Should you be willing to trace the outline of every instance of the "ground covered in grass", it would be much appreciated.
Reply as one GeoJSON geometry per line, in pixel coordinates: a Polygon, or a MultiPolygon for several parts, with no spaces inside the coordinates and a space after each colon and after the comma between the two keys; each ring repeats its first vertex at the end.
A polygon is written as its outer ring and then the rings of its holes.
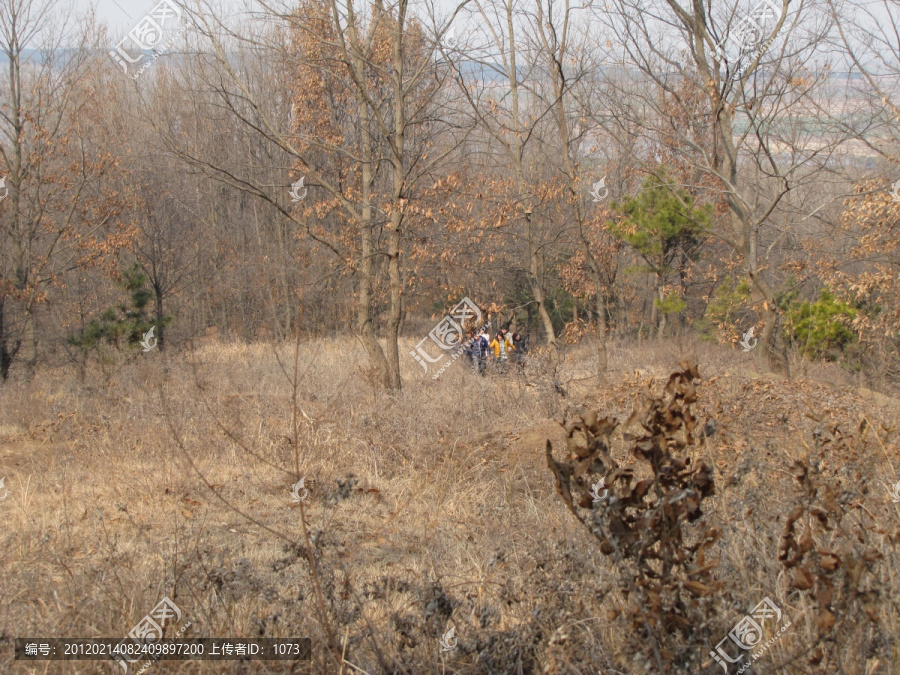
{"type": "MultiPolygon", "coordinates": [[[[354,672],[553,673],[722,672],[708,652],[766,596],[781,609],[791,625],[752,667],[757,672],[893,673],[898,670],[900,503],[893,503],[889,489],[900,480],[896,399],[858,387],[838,370],[784,379],[761,377],[741,352],[675,344],[612,345],[606,383],[590,378],[590,345],[569,348],[555,366],[537,356],[525,374],[478,378],[460,362],[433,381],[409,358],[402,393],[379,393],[352,343],[322,340],[294,346],[212,344],[185,354],[151,354],[89,370],[83,380],[65,369],[44,372],[33,385],[9,383],[0,392],[0,473],[8,493],[0,505],[5,526],[0,533],[0,672],[29,672],[12,657],[15,636],[122,637],[166,595],[176,601],[189,625],[184,637],[311,637],[311,662],[160,662],[150,667],[157,672],[354,672]],[[622,581],[624,562],[603,554],[597,538],[564,507],[545,455],[549,439],[558,458],[566,453],[561,421],[585,409],[625,422],[642,397],[661,392],[686,351],[698,359],[700,372],[694,441],[681,455],[712,466],[716,488],[697,524],[722,532],[711,551],[717,585],[698,590],[710,612],[675,649],[654,646],[653,621],[636,631],[622,581]],[[807,558],[790,568],[778,555],[797,507],[812,518],[798,540],[807,558]],[[303,476],[306,499],[296,502],[290,490],[303,476]]],[[[609,438],[609,454],[623,466],[635,465],[630,429],[622,423],[609,438]]],[[[118,672],[108,661],[39,662],[39,672],[118,672]]]]}

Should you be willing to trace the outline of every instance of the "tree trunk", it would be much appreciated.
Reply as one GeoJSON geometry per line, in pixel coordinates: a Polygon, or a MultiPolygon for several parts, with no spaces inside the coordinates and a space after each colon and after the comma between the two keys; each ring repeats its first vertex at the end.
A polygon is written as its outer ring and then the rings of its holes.
{"type": "Polygon", "coordinates": [[[681,339],[685,331],[687,323],[687,315],[689,307],[687,304],[688,291],[687,293],[687,272],[686,268],[688,260],[686,252],[682,251],[679,273],[679,279],[681,291],[681,296],[685,301],[686,305],[684,310],[680,313],[678,331],[678,337],[681,339]]]}
{"type": "Polygon", "coordinates": [[[23,357],[25,379],[29,382],[33,381],[36,372],[37,352],[37,340],[35,326],[35,319],[32,307],[26,307],[24,314],[23,329],[24,359],[23,357]]]}
{"type": "MultiPolygon", "coordinates": [[[[371,207],[366,200],[363,211],[365,221],[361,229],[361,253],[362,257],[359,273],[359,289],[357,311],[357,329],[364,347],[371,363],[375,369],[377,377],[383,387],[390,388],[390,382],[387,361],[374,329],[372,314],[373,258],[373,237],[370,224],[371,212],[371,207]]],[[[366,174],[365,166],[362,173],[366,174]]]]}
{"type": "Polygon", "coordinates": [[[656,293],[660,304],[658,333],[657,337],[659,340],[663,339],[666,327],[667,327],[667,314],[663,305],[664,299],[662,284],[658,284],[656,293]]]}
{"type": "Polygon", "coordinates": [[[601,286],[599,275],[595,276],[595,290],[597,321],[597,330],[598,334],[597,343],[597,351],[598,363],[597,372],[598,378],[602,381],[608,368],[607,341],[607,328],[606,305],[601,286]]]}
{"type": "MultiPolygon", "coordinates": [[[[362,208],[362,220],[360,224],[361,252],[357,314],[357,329],[364,347],[378,379],[384,388],[390,388],[392,381],[385,355],[374,328],[372,314],[372,302],[374,279],[374,253],[372,191],[374,177],[372,139],[370,125],[370,112],[362,91],[357,87],[357,105],[360,117],[361,192],[362,208]]],[[[355,58],[353,64],[357,72],[356,76],[360,82],[364,81],[364,65],[360,58],[355,58]]]]}
{"type": "Polygon", "coordinates": [[[5,298],[0,298],[0,379],[7,380],[9,375],[9,370],[21,343],[17,341],[14,347],[10,349],[10,340],[5,322],[5,298]]]}
{"type": "Polygon", "coordinates": [[[158,284],[154,283],[155,305],[156,322],[158,330],[158,337],[157,339],[159,351],[163,351],[165,344],[165,340],[163,320],[164,314],[162,289],[158,284]]]}
{"type": "Polygon", "coordinates": [[[403,318],[403,288],[401,268],[401,255],[402,233],[406,199],[404,192],[406,172],[405,161],[405,96],[403,77],[403,41],[406,12],[406,4],[401,2],[398,9],[399,15],[395,23],[392,38],[392,71],[394,122],[392,150],[393,200],[390,222],[387,228],[387,248],[390,297],[387,344],[387,362],[389,377],[389,389],[400,390],[402,386],[399,361],[399,333],[403,318]]]}
{"type": "MultiPolygon", "coordinates": [[[[594,287],[595,299],[595,306],[597,317],[597,352],[598,362],[596,374],[600,382],[604,381],[606,372],[608,368],[607,343],[607,328],[606,305],[603,290],[601,269],[592,251],[581,221],[579,221],[579,233],[582,246],[588,265],[594,287]]],[[[580,207],[576,210],[580,213],[580,207]]]]}
{"type": "Polygon", "coordinates": [[[551,318],[546,309],[544,292],[541,285],[540,252],[536,244],[536,234],[532,215],[534,206],[530,187],[526,181],[522,159],[523,153],[523,126],[520,115],[518,82],[517,53],[514,8],[511,2],[506,5],[507,34],[509,39],[507,73],[510,89],[513,136],[507,150],[512,161],[515,175],[519,200],[524,206],[524,212],[529,261],[529,283],[538,308],[538,314],[543,325],[548,345],[556,345],[556,337],[551,318]]]}
{"type": "Polygon", "coordinates": [[[387,383],[388,388],[392,390],[400,390],[402,386],[399,362],[399,332],[402,321],[403,311],[403,289],[400,269],[402,213],[397,213],[392,216],[391,225],[388,229],[387,253],[389,262],[388,267],[390,294],[391,299],[388,324],[387,347],[387,368],[388,372],[387,383]]]}
{"type": "Polygon", "coordinates": [[[763,372],[781,374],[790,378],[790,373],[786,350],[783,344],[780,351],[777,345],[781,342],[778,335],[779,314],[773,291],[767,282],[762,279],[757,272],[751,270],[748,274],[754,288],[764,300],[764,308],[762,312],[763,328],[759,340],[760,347],[757,358],[759,366],[763,372]]]}
{"type": "Polygon", "coordinates": [[[540,266],[539,254],[533,242],[531,214],[526,214],[526,224],[528,235],[529,257],[529,279],[532,292],[535,298],[538,309],[538,313],[543,326],[548,345],[556,345],[556,336],[551,317],[547,311],[545,297],[541,283],[540,266]]]}

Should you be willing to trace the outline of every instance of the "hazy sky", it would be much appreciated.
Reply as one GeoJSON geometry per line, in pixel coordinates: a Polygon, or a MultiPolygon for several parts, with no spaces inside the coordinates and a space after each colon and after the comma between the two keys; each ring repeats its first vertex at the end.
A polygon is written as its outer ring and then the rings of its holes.
{"type": "Polygon", "coordinates": [[[88,11],[92,6],[96,6],[98,18],[109,26],[114,34],[129,30],[142,17],[157,4],[158,0],[76,0],[75,5],[80,11],[88,11]]]}
{"type": "MultiPolygon", "coordinates": [[[[157,5],[160,0],[74,0],[73,5],[80,12],[87,12],[92,7],[96,7],[98,19],[110,27],[112,35],[122,35],[129,30],[153,8],[157,5]]],[[[244,0],[215,0],[215,4],[233,7],[237,9],[244,9],[248,3],[244,0]]],[[[67,7],[66,3],[64,2],[59,7],[67,7]]],[[[192,3],[186,3],[189,7],[192,3]]],[[[279,4],[280,0],[275,3],[279,4]]]]}
{"type": "MultiPolygon", "coordinates": [[[[97,17],[109,26],[113,35],[120,35],[129,30],[151,9],[157,4],[160,0],[74,0],[73,4],[79,12],[86,12],[94,5],[97,9],[97,17]]],[[[455,0],[428,0],[427,5],[434,4],[442,14],[449,12],[451,8],[457,4],[455,0]]],[[[233,7],[237,10],[245,8],[247,4],[246,0],[216,0],[216,4],[233,7]]],[[[281,5],[281,0],[277,0],[274,4],[281,5]]],[[[60,7],[66,7],[64,2],[60,7]]],[[[259,8],[254,5],[254,10],[259,8]]]]}
{"type": "MultiPolygon", "coordinates": [[[[111,38],[117,39],[123,36],[160,1],[158,0],[70,0],[71,4],[62,0],[55,11],[68,11],[73,5],[78,13],[86,13],[92,7],[96,7],[98,19],[109,27],[111,38]]],[[[890,31],[896,23],[897,17],[886,16],[886,10],[881,5],[879,0],[861,0],[859,9],[863,9],[871,14],[853,17],[862,25],[872,24],[870,31],[880,40],[891,39],[890,31]],[[878,35],[887,26],[888,35],[878,35]],[[885,19],[879,25],[878,17],[885,19]]],[[[424,13],[429,6],[436,7],[439,15],[445,18],[461,0],[420,0],[414,5],[424,13]]],[[[214,5],[228,7],[227,14],[231,19],[235,17],[249,5],[258,11],[258,7],[250,0],[212,0],[214,5]]],[[[462,14],[455,22],[455,32],[466,32],[466,24],[473,20],[462,14]]],[[[283,5],[287,0],[271,0],[277,5],[283,5]]],[[[871,66],[877,70],[877,63],[871,66]]]]}

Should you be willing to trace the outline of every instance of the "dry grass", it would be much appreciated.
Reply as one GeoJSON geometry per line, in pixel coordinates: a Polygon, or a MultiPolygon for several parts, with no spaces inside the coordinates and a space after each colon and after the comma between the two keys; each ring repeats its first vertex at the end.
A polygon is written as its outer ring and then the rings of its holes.
{"type": "MultiPolygon", "coordinates": [[[[253,636],[313,638],[312,662],[162,662],[151,667],[157,672],[364,672],[553,673],[644,672],[621,651],[629,626],[611,613],[621,603],[613,566],[558,499],[543,453],[547,438],[563,438],[557,424],[567,407],[579,404],[625,419],[640,388],[659,387],[686,347],[673,342],[646,346],[611,345],[609,384],[599,388],[590,381],[589,345],[571,349],[557,376],[476,378],[459,362],[435,382],[424,377],[412,358],[403,358],[406,388],[394,396],[374,389],[357,342],[322,340],[300,346],[297,413],[292,415],[293,346],[209,344],[181,356],[153,352],[132,363],[107,366],[108,379],[93,371],[83,383],[69,370],[47,371],[29,388],[12,384],[0,392],[0,477],[5,476],[9,495],[3,503],[0,670],[25,672],[12,658],[12,638],[18,636],[121,637],[166,594],[175,599],[192,625],[185,637],[253,636]],[[302,509],[292,502],[295,439],[310,494],[302,509]],[[441,653],[439,637],[455,626],[458,647],[441,653]],[[305,552],[308,535],[322,597],[321,606],[305,552]],[[344,664],[329,651],[322,608],[344,664]]],[[[713,630],[720,636],[767,594],[791,617],[792,627],[760,661],[759,672],[895,673],[900,662],[897,577],[900,510],[882,486],[899,480],[897,433],[884,431],[898,420],[897,400],[858,394],[835,368],[831,385],[804,379],[789,382],[758,377],[746,354],[692,345],[702,371],[700,418],[715,417],[717,432],[690,451],[715,465],[718,490],[706,519],[721,528],[719,577],[726,585],[728,603],[713,630]],[[884,555],[871,580],[880,590],[876,621],[840,620],[819,664],[808,663],[816,635],[814,600],[793,588],[776,555],[783,520],[800,495],[789,466],[813,446],[813,435],[834,422],[858,443],[858,457],[831,456],[826,460],[861,512],[882,530],[867,535],[884,555]],[[862,416],[871,427],[864,440],[856,433],[862,416]]],[[[41,672],[114,672],[109,662],[42,662],[41,672]]],[[[619,461],[629,463],[619,431],[612,450],[619,461]]]]}

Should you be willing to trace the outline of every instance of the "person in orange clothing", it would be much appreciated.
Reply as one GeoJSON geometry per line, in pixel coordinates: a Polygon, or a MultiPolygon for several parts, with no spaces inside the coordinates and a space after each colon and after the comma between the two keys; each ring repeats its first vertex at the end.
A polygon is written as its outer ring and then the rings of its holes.
{"type": "Polygon", "coordinates": [[[493,350],[495,361],[499,364],[501,373],[506,373],[508,367],[509,355],[515,348],[508,332],[508,328],[501,328],[489,346],[493,350]]]}

